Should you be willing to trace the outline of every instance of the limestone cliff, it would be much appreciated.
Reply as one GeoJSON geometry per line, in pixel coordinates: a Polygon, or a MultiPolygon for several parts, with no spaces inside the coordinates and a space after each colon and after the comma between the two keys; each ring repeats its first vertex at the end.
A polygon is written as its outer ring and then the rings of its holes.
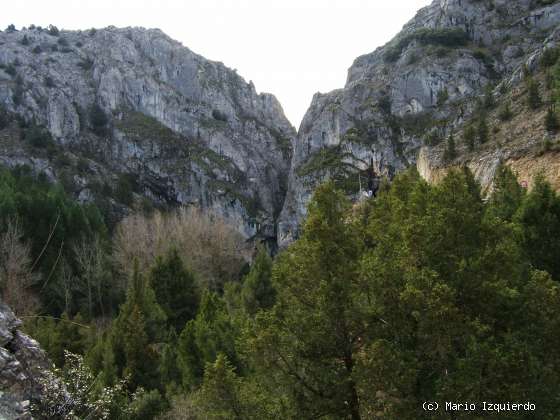
{"type": "Polygon", "coordinates": [[[20,331],[21,321],[15,317],[14,313],[4,303],[0,302],[0,419],[10,420],[15,419],[30,419],[30,405],[32,400],[41,398],[43,392],[42,387],[48,375],[48,380],[53,380],[48,368],[52,367],[44,352],[39,346],[37,342],[20,331]]]}
{"type": "MultiPolygon", "coordinates": [[[[372,161],[374,170],[390,178],[394,173],[418,162],[420,172],[430,178],[438,178],[446,166],[442,161],[442,141],[453,132],[458,135],[464,123],[470,119],[485,94],[500,102],[501,93],[521,84],[524,64],[531,71],[535,69],[543,49],[557,43],[560,20],[560,4],[556,1],[516,0],[435,0],[414,17],[392,41],[372,53],[357,58],[349,70],[345,88],[325,94],[316,94],[299,130],[295,145],[288,192],[278,227],[279,245],[283,246],[295,239],[313,189],[325,179],[331,178],[350,194],[357,194],[372,161]]],[[[501,148],[485,148],[461,161],[470,164],[478,178],[488,186],[498,163],[523,154],[522,150],[529,144],[521,138],[518,147],[510,147],[507,152],[501,148]]]]}
{"type": "Polygon", "coordinates": [[[0,163],[10,166],[27,164],[55,179],[61,180],[82,200],[93,200],[97,194],[110,197],[110,207],[125,211],[144,197],[160,205],[196,204],[206,208],[213,208],[230,218],[247,238],[257,235],[274,239],[276,219],[283,205],[295,131],[285,117],[278,101],[270,94],[257,94],[254,85],[246,82],[232,70],[220,63],[207,60],[155,29],[129,28],[109,28],[85,31],[60,31],[33,27],[19,31],[0,32],[0,104],[8,114],[17,118],[18,123],[8,124],[0,133],[0,163]],[[32,125],[48,128],[53,143],[41,148],[26,141],[22,129],[32,125]],[[119,199],[118,189],[132,189],[132,200],[119,199]]]}

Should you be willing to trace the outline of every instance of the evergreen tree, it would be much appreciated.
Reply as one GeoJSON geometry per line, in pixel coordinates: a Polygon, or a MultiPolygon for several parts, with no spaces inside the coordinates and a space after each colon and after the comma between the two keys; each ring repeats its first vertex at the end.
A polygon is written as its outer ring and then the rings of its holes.
{"type": "Polygon", "coordinates": [[[165,258],[157,257],[155,263],[150,272],[150,283],[155,293],[156,299],[166,315],[168,321],[178,334],[183,329],[187,321],[193,318],[196,314],[198,303],[198,295],[193,274],[186,269],[176,249],[173,247],[165,258]]]}
{"type": "Polygon", "coordinates": [[[140,386],[145,388],[152,389],[160,386],[158,371],[159,356],[155,349],[154,345],[163,342],[166,332],[165,323],[166,319],[165,314],[156,301],[155,295],[149,283],[138,271],[138,264],[136,263],[125,302],[121,307],[118,316],[112,324],[108,337],[108,348],[104,358],[104,370],[111,372],[108,378],[130,376],[129,386],[133,390],[140,386]]]}
{"type": "Polygon", "coordinates": [[[202,296],[200,308],[195,319],[189,321],[180,335],[177,348],[177,360],[182,376],[183,386],[187,389],[192,389],[200,384],[206,363],[214,363],[219,353],[224,353],[233,364],[238,365],[238,360],[235,345],[235,329],[226,310],[225,304],[219,296],[213,292],[205,291],[202,296]]]}
{"type": "Polygon", "coordinates": [[[449,162],[455,159],[457,155],[453,134],[452,132],[450,136],[448,139],[446,147],[444,154],[444,161],[449,162]]]}
{"type": "Polygon", "coordinates": [[[487,142],[489,138],[489,129],[486,121],[486,117],[482,115],[479,119],[477,129],[477,136],[480,143],[483,144],[487,142]]]}
{"type": "Polygon", "coordinates": [[[488,214],[505,221],[511,222],[523,200],[525,192],[519,183],[515,175],[507,165],[501,165],[497,171],[494,180],[494,188],[487,209],[488,214]]]}
{"type": "Polygon", "coordinates": [[[289,390],[289,398],[300,418],[313,418],[317,416],[360,419],[360,408],[356,385],[353,378],[360,338],[367,328],[367,323],[360,304],[363,298],[363,292],[357,279],[357,263],[360,247],[360,242],[353,224],[346,223],[346,215],[350,205],[342,193],[334,188],[333,183],[327,183],[317,189],[309,206],[309,211],[302,237],[280,256],[273,272],[274,285],[277,292],[276,304],[272,310],[257,315],[254,335],[250,336],[247,346],[257,360],[257,365],[273,393],[289,390]]]}
{"type": "Polygon", "coordinates": [[[463,135],[463,139],[469,151],[474,151],[475,146],[476,132],[475,128],[471,125],[469,125],[464,128],[463,135]]]}
{"type": "Polygon", "coordinates": [[[529,108],[533,110],[537,109],[542,105],[542,100],[540,95],[538,82],[536,82],[533,78],[529,77],[526,82],[528,95],[527,99],[529,108]]]}
{"type": "Polygon", "coordinates": [[[552,133],[556,132],[558,130],[559,126],[558,116],[557,115],[553,108],[554,107],[549,107],[547,113],[545,117],[545,126],[546,130],[552,133]]]}
{"type": "Polygon", "coordinates": [[[535,179],[533,188],[524,200],[515,216],[515,220],[520,224],[522,232],[522,242],[524,250],[535,268],[548,271],[554,280],[560,280],[560,225],[560,199],[543,176],[539,175],[535,179]]]}
{"type": "Polygon", "coordinates": [[[249,273],[244,280],[241,295],[244,306],[248,314],[253,315],[260,309],[268,309],[274,304],[275,294],[271,279],[272,267],[272,261],[265,249],[261,247],[259,250],[254,262],[249,273]]]}

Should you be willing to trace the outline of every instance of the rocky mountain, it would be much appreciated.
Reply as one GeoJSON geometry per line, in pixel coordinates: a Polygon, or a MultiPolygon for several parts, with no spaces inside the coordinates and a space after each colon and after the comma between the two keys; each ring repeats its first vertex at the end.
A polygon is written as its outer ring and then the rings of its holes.
{"type": "Polygon", "coordinates": [[[206,60],[159,31],[139,28],[113,28],[84,31],[59,31],[55,26],[45,29],[33,26],[19,31],[12,27],[0,33],[0,126],[0,163],[10,167],[25,164],[60,181],[82,201],[96,200],[112,210],[117,218],[134,206],[151,205],[169,206],[194,204],[213,209],[229,218],[248,239],[257,236],[274,240],[276,220],[283,205],[295,131],[285,117],[278,101],[270,94],[257,94],[254,86],[221,63],[206,60]]]}
{"type": "Polygon", "coordinates": [[[30,411],[31,400],[41,398],[43,390],[41,385],[54,379],[49,370],[51,364],[37,342],[20,331],[21,321],[14,314],[8,306],[0,301],[0,419],[31,419],[30,411]]]}
{"type": "MultiPolygon", "coordinates": [[[[421,173],[429,180],[437,180],[446,167],[467,164],[486,188],[490,187],[496,167],[503,162],[513,165],[516,161],[524,177],[531,177],[542,167],[558,161],[554,156],[541,157],[542,163],[537,165],[530,151],[542,142],[545,129],[529,132],[513,122],[498,135],[497,113],[489,109],[489,122],[495,139],[470,151],[462,140],[463,129],[479,118],[481,108],[493,108],[507,99],[514,102],[519,122],[535,117],[519,103],[525,75],[538,71],[540,57],[546,49],[552,48],[559,39],[560,2],[547,0],[436,0],[416,15],[393,40],[371,53],[357,58],[349,70],[345,88],[325,94],[316,94],[298,132],[290,174],[288,192],[278,227],[278,240],[281,247],[297,238],[300,224],[306,213],[306,205],[315,187],[326,178],[333,179],[350,194],[357,195],[372,168],[389,179],[397,172],[411,165],[417,165],[421,173]],[[453,156],[453,161],[444,158],[445,140],[452,135],[456,137],[458,156],[453,156]]],[[[546,174],[558,178],[558,173],[553,170],[546,174]]],[[[545,118],[541,109],[539,121],[545,118]]],[[[550,179],[557,186],[559,179],[550,179]]]]}

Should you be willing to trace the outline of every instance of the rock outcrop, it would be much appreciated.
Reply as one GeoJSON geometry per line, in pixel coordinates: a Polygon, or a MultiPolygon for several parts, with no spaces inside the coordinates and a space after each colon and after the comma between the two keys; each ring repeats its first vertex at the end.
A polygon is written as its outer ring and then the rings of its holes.
{"type": "Polygon", "coordinates": [[[9,166],[27,164],[55,179],[62,180],[82,200],[91,200],[102,193],[111,196],[112,206],[126,211],[132,200],[122,199],[119,189],[131,189],[138,204],[144,197],[160,205],[196,205],[214,209],[232,220],[246,237],[274,238],[276,220],[283,205],[295,131],[286,118],[278,101],[270,94],[256,94],[255,87],[222,64],[204,59],[156,29],[128,28],[120,29],[112,27],[87,31],[66,31],[33,28],[0,33],[0,103],[7,112],[18,117],[20,126],[33,124],[47,128],[52,136],[52,143],[42,149],[19,138],[15,126],[9,126],[0,133],[0,162],[9,166]],[[10,137],[10,127],[16,134],[10,137]]]}
{"type": "Polygon", "coordinates": [[[32,400],[41,398],[43,379],[48,375],[51,365],[44,352],[39,346],[37,342],[20,331],[21,322],[14,314],[8,306],[0,301],[0,419],[10,420],[15,419],[31,419],[29,411],[32,400]]]}
{"type": "MultiPolygon", "coordinates": [[[[528,0],[435,0],[415,16],[391,42],[371,53],[357,58],[349,70],[345,88],[325,94],[316,94],[299,130],[294,149],[288,192],[278,227],[279,246],[284,246],[297,238],[299,227],[306,213],[306,206],[315,187],[327,178],[332,179],[350,194],[358,194],[371,169],[390,178],[397,172],[419,161],[421,173],[436,178],[443,168],[440,142],[453,132],[457,132],[470,117],[484,94],[499,98],[500,92],[516,86],[521,81],[524,65],[530,71],[536,67],[543,49],[554,44],[558,38],[560,19],[560,6],[558,2],[528,0]]],[[[498,164],[517,152],[501,154],[499,150],[485,150],[482,156],[471,155],[468,160],[479,180],[489,183],[498,164]],[[472,163],[478,160],[483,160],[477,165],[472,163]]]]}

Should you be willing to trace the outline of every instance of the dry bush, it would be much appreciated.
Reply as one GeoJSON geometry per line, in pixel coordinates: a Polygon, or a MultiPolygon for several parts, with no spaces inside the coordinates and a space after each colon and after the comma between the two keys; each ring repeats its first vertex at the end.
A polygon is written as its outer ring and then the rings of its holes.
{"type": "Polygon", "coordinates": [[[245,262],[247,246],[241,234],[224,218],[213,212],[190,207],[166,214],[156,212],[151,216],[135,214],[124,219],[118,226],[114,241],[114,256],[118,266],[125,274],[130,274],[133,268],[133,261],[137,258],[141,270],[146,272],[153,263],[156,256],[165,255],[171,247],[175,247],[182,258],[197,275],[204,286],[214,290],[220,289],[226,281],[237,278],[245,262]]]}
{"type": "Polygon", "coordinates": [[[31,271],[32,264],[29,245],[22,243],[22,232],[16,221],[8,221],[6,231],[0,237],[0,291],[3,301],[10,306],[16,315],[20,316],[31,315],[35,313],[39,306],[39,302],[37,298],[30,289],[38,280],[38,276],[31,271]]]}

